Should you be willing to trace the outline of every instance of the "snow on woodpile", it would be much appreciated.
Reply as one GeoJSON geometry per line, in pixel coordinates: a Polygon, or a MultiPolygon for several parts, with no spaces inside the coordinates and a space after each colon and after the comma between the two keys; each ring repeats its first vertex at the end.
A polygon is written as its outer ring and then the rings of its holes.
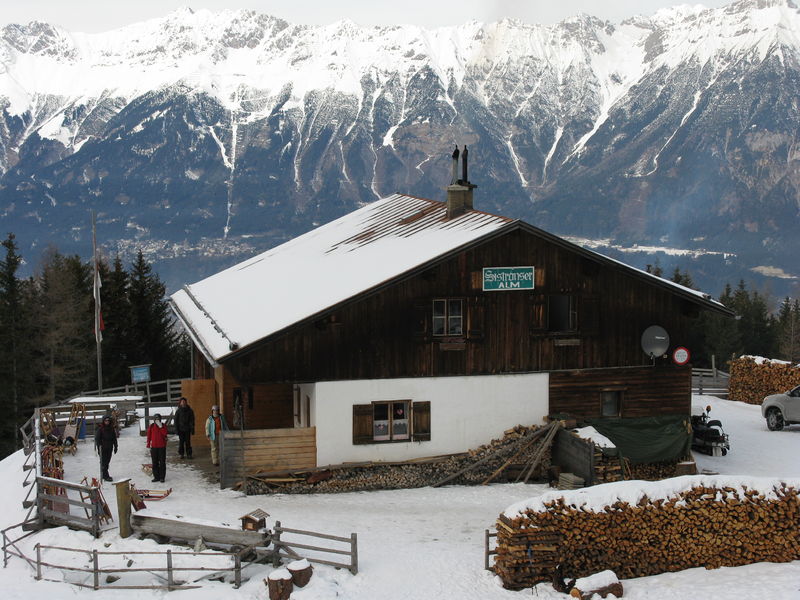
{"type": "Polygon", "coordinates": [[[639,577],[703,566],[707,567],[734,566],[766,561],[785,562],[800,559],[800,480],[783,481],[778,479],[719,476],[685,476],[657,482],[625,481],[565,492],[551,492],[510,506],[499,517],[495,571],[508,589],[522,589],[540,581],[550,581],[555,565],[562,564],[565,577],[575,578],[610,569],[624,578],[639,577]]]}
{"type": "Polygon", "coordinates": [[[611,440],[599,432],[591,426],[579,428],[574,430],[575,434],[582,439],[588,440],[592,442],[597,446],[601,448],[614,448],[616,447],[611,440]]]}
{"type": "Polygon", "coordinates": [[[730,362],[729,399],[747,403],[760,405],[765,397],[769,395],[784,392],[800,384],[800,366],[783,361],[766,359],[762,357],[744,356],[730,362]]]}

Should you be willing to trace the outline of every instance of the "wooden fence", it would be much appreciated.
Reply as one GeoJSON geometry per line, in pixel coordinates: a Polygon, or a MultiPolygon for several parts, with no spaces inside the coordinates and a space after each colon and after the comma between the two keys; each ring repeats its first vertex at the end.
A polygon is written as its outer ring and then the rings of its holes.
{"type": "Polygon", "coordinates": [[[130,551],[120,552],[112,552],[93,550],[44,545],[36,543],[36,557],[34,562],[23,556],[30,564],[35,565],[37,580],[64,582],[43,578],[42,567],[52,568],[83,573],[90,573],[92,577],[92,585],[74,581],[69,583],[81,587],[95,589],[142,589],[163,590],[194,589],[202,586],[188,585],[175,579],[176,572],[209,572],[215,574],[233,573],[235,589],[241,586],[242,553],[251,551],[251,547],[239,552],[220,552],[208,553],[188,551],[180,552],[169,550],[162,552],[130,551]],[[102,575],[137,573],[142,572],[152,573],[164,580],[164,585],[102,585],[100,579],[102,575]],[[87,568],[56,564],[42,560],[43,550],[52,550],[85,554],[90,554],[92,566],[87,568]],[[232,557],[233,567],[218,567],[175,566],[172,558],[176,556],[196,556],[232,557]],[[148,556],[159,556],[164,558],[164,567],[127,567],[131,555],[148,556]],[[100,557],[119,556],[125,561],[126,566],[99,568],[100,557]],[[166,573],[166,577],[161,577],[158,573],[166,573]]]}
{"type": "Polygon", "coordinates": [[[729,393],[729,384],[730,378],[729,374],[717,369],[692,369],[692,393],[710,395],[722,398],[727,398],[729,393]]]}
{"type": "Polygon", "coordinates": [[[220,485],[223,489],[246,479],[247,475],[257,472],[269,472],[299,470],[308,470],[316,467],[316,427],[294,428],[230,431],[220,432],[220,485]]]}
{"type": "Polygon", "coordinates": [[[45,523],[60,526],[64,525],[73,529],[89,531],[96,537],[100,536],[101,518],[105,514],[99,488],[48,477],[38,476],[36,480],[37,489],[36,504],[39,521],[41,525],[45,523]],[[72,505],[84,510],[84,516],[75,515],[71,511],[72,505]],[[75,491],[79,493],[80,501],[68,496],[69,491],[75,491]]]}
{"type": "Polygon", "coordinates": [[[169,404],[176,404],[182,393],[181,389],[182,383],[182,379],[169,379],[165,380],[134,384],[109,388],[105,388],[101,391],[96,389],[82,392],[76,396],[123,395],[142,395],[146,402],[165,402],[169,404]]]}
{"type": "Polygon", "coordinates": [[[281,557],[295,560],[304,558],[310,562],[348,569],[354,576],[358,571],[358,560],[357,533],[351,533],[349,537],[343,537],[303,530],[286,528],[282,527],[280,521],[276,521],[273,531],[272,541],[275,549],[275,567],[281,557]],[[305,544],[291,540],[287,540],[282,537],[284,533],[313,537],[339,542],[348,545],[349,549],[337,548],[327,548],[305,544]],[[312,556],[300,556],[294,549],[302,549],[317,552],[349,556],[350,560],[346,563],[338,562],[312,556]]]}

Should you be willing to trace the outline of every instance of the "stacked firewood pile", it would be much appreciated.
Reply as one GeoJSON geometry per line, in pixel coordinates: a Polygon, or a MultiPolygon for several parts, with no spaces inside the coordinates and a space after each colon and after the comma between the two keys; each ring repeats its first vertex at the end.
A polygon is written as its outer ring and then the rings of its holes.
{"type": "Polygon", "coordinates": [[[594,450],[594,466],[595,484],[605,483],[619,481],[625,478],[623,470],[623,459],[618,456],[608,456],[603,453],[599,447],[595,445],[594,450]]]}
{"type": "Polygon", "coordinates": [[[664,462],[647,463],[633,464],[629,463],[626,465],[629,475],[629,479],[652,481],[662,480],[676,476],[677,465],[682,461],[666,461],[664,462]]]}
{"type": "Polygon", "coordinates": [[[559,424],[553,423],[543,427],[519,425],[505,432],[503,437],[463,454],[427,458],[399,463],[380,463],[346,464],[311,471],[261,475],[254,475],[248,478],[245,490],[249,494],[288,493],[326,493],[409,488],[444,485],[478,485],[495,481],[536,480],[546,478],[550,464],[550,449],[559,424]]]}
{"type": "Polygon", "coordinates": [[[729,399],[747,403],[760,405],[767,395],[784,392],[800,384],[800,368],[796,365],[779,362],[765,361],[759,365],[752,357],[743,357],[730,362],[729,399]]]}
{"type": "MultiPolygon", "coordinates": [[[[617,501],[587,508],[585,492],[550,493],[537,504],[501,515],[497,523],[497,553],[495,571],[508,589],[522,589],[542,581],[551,581],[556,564],[562,564],[565,577],[577,578],[610,568],[622,578],[639,577],[703,566],[710,568],[736,566],[758,562],[787,562],[800,559],[800,497],[797,489],[781,483],[761,492],[723,478],[686,477],[686,487],[659,488],[660,483],[643,484],[655,499],[642,496],[639,502],[617,501]]],[[[614,486],[625,486],[619,495],[630,494],[630,483],[622,482],[614,486]]],[[[684,483],[684,477],[673,481],[684,483]]]]}

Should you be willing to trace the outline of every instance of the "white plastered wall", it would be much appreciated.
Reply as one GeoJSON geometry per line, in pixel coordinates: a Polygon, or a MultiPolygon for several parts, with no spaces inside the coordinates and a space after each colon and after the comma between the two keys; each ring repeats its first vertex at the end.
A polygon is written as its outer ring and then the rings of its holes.
{"type": "Polygon", "coordinates": [[[504,431],[518,424],[528,425],[541,424],[548,411],[548,392],[549,378],[546,373],[508,375],[340,381],[301,385],[301,392],[311,399],[311,424],[317,428],[317,462],[318,466],[361,461],[398,461],[414,458],[461,452],[477,447],[501,436],[504,431]],[[353,405],[405,399],[415,402],[429,401],[431,410],[431,440],[424,442],[401,442],[354,445],[352,441],[353,427],[353,405]]]}

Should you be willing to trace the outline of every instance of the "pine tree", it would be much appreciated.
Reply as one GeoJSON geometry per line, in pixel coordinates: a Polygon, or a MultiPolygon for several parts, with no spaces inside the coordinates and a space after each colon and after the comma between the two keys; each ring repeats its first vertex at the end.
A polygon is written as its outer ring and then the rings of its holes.
{"type": "Polygon", "coordinates": [[[776,322],[776,335],[778,348],[777,357],[781,359],[796,363],[800,362],[800,301],[795,300],[793,304],[790,298],[786,297],[781,305],[776,322]]]}
{"type": "Polygon", "coordinates": [[[29,322],[25,317],[24,296],[23,286],[16,276],[23,259],[17,252],[17,246],[14,235],[10,233],[2,244],[6,254],[0,266],[0,406],[5,417],[0,425],[0,455],[5,456],[19,447],[19,426],[23,422],[26,381],[29,380],[24,352],[30,348],[30,337],[26,334],[29,322]]]}
{"type": "Polygon", "coordinates": [[[663,277],[663,270],[661,266],[660,267],[660,262],[658,258],[656,258],[655,263],[646,265],[646,272],[659,277],[663,277]]]}
{"type": "Polygon", "coordinates": [[[683,286],[689,288],[694,288],[694,283],[688,271],[682,273],[679,267],[675,267],[675,268],[671,277],[670,280],[683,286]]]}
{"type": "MultiPolygon", "coordinates": [[[[716,357],[717,365],[726,370],[731,358],[738,356],[742,353],[741,337],[737,320],[715,313],[705,312],[703,317],[704,343],[704,353],[710,366],[711,356],[716,357]]],[[[725,288],[719,299],[720,303],[730,309],[734,309],[733,293],[730,284],[726,284],[725,288]]]]}
{"type": "Polygon", "coordinates": [[[36,326],[41,349],[40,364],[40,375],[46,383],[42,392],[36,400],[38,404],[59,401],[91,386],[96,380],[95,370],[96,358],[94,339],[94,323],[91,268],[82,262],[78,256],[65,257],[53,248],[46,251],[42,268],[37,280],[38,290],[38,303],[36,309],[36,326]]]}
{"type": "Polygon", "coordinates": [[[98,263],[102,285],[100,293],[101,298],[102,318],[104,326],[102,343],[103,383],[104,388],[122,386],[128,382],[128,368],[135,363],[130,356],[129,343],[130,332],[131,308],[128,295],[129,274],[125,271],[121,258],[117,255],[110,270],[105,262],[98,263]]]}
{"type": "Polygon", "coordinates": [[[130,272],[128,288],[128,296],[131,313],[129,342],[132,364],[151,364],[151,377],[155,380],[168,378],[173,372],[173,367],[178,345],[178,336],[171,311],[165,298],[165,287],[139,250],[130,272]]]}

